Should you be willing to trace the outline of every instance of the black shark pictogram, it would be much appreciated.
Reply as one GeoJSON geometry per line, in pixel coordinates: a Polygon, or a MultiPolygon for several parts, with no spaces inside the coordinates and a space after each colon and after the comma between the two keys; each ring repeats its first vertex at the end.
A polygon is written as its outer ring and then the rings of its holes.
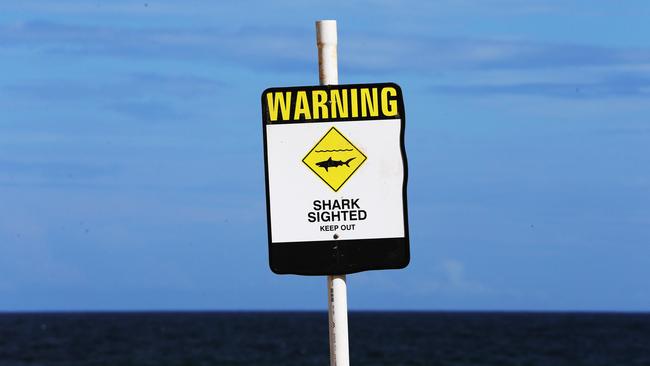
{"type": "Polygon", "coordinates": [[[324,168],[327,172],[330,167],[338,167],[344,165],[348,166],[349,168],[349,164],[353,159],[354,161],[355,157],[351,158],[346,161],[333,160],[330,156],[328,160],[327,160],[316,163],[316,165],[323,168],[324,168]]]}

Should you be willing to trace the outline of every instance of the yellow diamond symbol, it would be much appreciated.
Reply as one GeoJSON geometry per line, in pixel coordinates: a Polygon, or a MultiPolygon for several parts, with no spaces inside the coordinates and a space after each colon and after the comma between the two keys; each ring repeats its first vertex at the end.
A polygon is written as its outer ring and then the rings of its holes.
{"type": "Polygon", "coordinates": [[[325,183],[336,192],[341,188],[366,160],[366,156],[333,126],[316,144],[307,154],[302,161],[311,170],[325,183]]]}

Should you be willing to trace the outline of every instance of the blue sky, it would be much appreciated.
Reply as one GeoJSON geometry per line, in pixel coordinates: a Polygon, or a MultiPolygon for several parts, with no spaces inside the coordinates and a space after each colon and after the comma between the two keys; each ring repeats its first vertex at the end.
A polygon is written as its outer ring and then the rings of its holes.
{"type": "Polygon", "coordinates": [[[0,12],[0,310],[326,309],[325,278],[273,275],[268,268],[259,93],[267,87],[318,84],[314,20],[338,19],[340,83],[397,82],[404,91],[407,120],[406,142],[409,161],[409,198],[412,262],[406,270],[368,272],[349,276],[349,309],[486,310],[590,310],[647,311],[650,300],[650,54],[650,4],[646,1],[444,0],[423,2],[387,1],[316,2],[99,1],[3,1],[0,12]]]}

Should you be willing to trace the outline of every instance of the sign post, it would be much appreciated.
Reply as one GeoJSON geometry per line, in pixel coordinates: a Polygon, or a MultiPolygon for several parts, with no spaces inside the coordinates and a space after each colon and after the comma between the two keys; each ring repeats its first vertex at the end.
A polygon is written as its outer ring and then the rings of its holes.
{"type": "MultiPolygon", "coordinates": [[[[328,301],[329,339],[330,353],[330,366],[349,366],[349,348],[347,306],[347,292],[346,275],[327,275],[328,301]]],[[[337,39],[337,26],[335,20],[322,20],[316,22],[316,31],[317,39],[320,85],[338,85],[337,39]]]]}
{"type": "Polygon", "coordinates": [[[410,259],[406,194],[407,168],[404,140],[405,117],[403,97],[400,87],[393,83],[352,84],[338,85],[336,20],[316,21],[320,85],[268,88],[262,94],[262,121],[264,145],[269,263],[271,270],[278,274],[327,275],[330,354],[330,366],[349,366],[346,275],[367,270],[396,269],[407,267],[410,259]]]}

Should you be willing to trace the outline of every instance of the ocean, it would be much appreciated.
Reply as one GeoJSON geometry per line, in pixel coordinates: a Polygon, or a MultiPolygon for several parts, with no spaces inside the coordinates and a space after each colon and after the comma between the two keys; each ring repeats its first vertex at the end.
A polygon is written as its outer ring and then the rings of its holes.
{"type": "MultiPolygon", "coordinates": [[[[120,313],[0,313],[0,366],[103,366],[140,365],[178,366],[213,365],[329,365],[327,316],[325,312],[124,312],[120,313]]],[[[611,366],[650,365],[650,314],[605,313],[411,312],[350,312],[349,318],[351,365],[451,365],[458,366],[481,365],[531,365],[557,366],[606,365],[611,366]]]]}

